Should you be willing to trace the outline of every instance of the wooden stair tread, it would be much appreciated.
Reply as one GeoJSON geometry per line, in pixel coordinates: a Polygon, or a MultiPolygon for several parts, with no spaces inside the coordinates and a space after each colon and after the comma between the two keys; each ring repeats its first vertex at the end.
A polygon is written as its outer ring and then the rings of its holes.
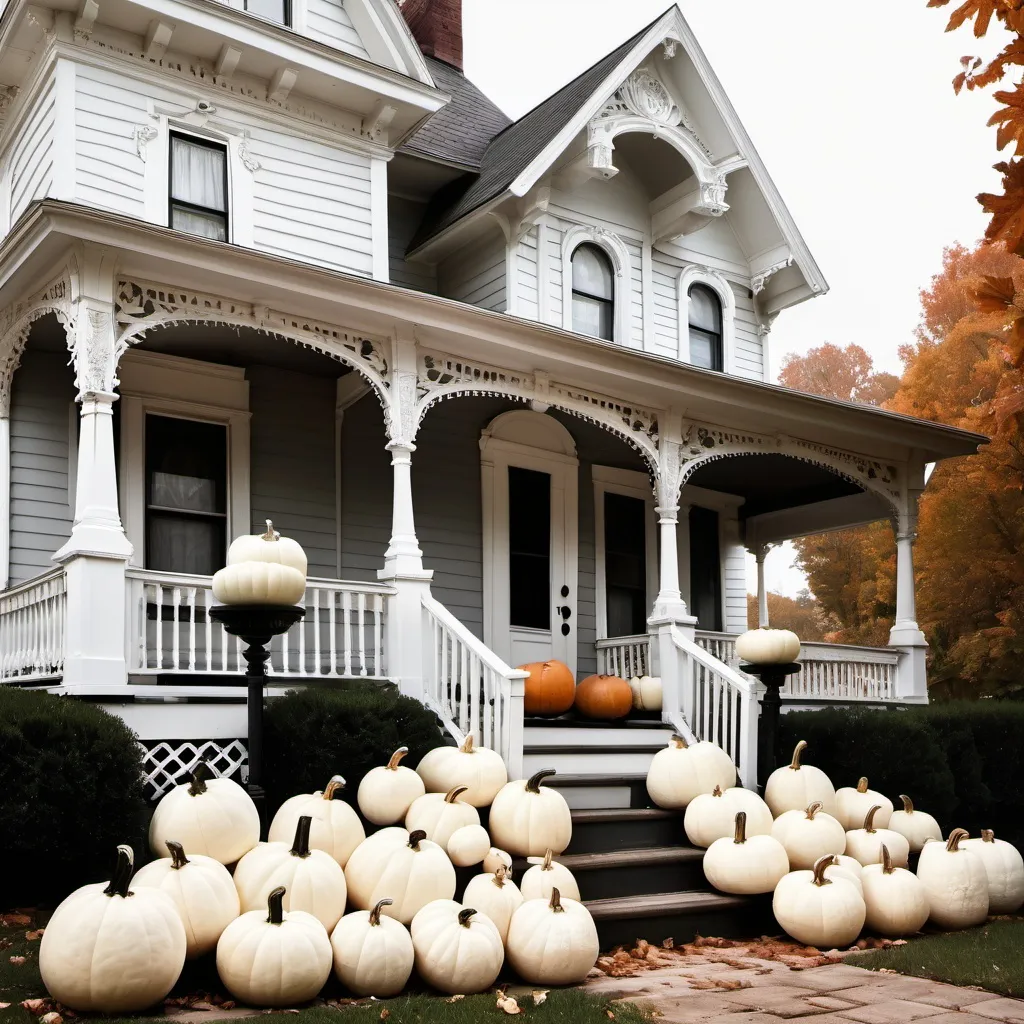
{"type": "Polygon", "coordinates": [[[618,754],[652,754],[663,748],[664,744],[659,736],[644,742],[608,745],[590,744],[538,744],[525,742],[523,748],[524,754],[541,755],[556,755],[575,754],[599,756],[603,757],[618,754]]]}
{"type": "Polygon", "coordinates": [[[581,825],[593,823],[619,822],[624,821],[646,821],[676,819],[682,823],[682,817],[680,813],[659,808],[610,808],[606,809],[583,809],[570,811],[573,825],[581,825]]]}
{"type": "Polygon", "coordinates": [[[741,896],[728,895],[710,891],[692,891],[661,893],[587,901],[583,903],[595,919],[605,919],[662,917],[670,915],[739,909],[749,905],[747,899],[741,896]]]}
{"type": "Polygon", "coordinates": [[[620,774],[558,774],[544,781],[544,785],[554,788],[565,787],[622,787],[646,784],[646,773],[620,774]]]}
{"type": "Polygon", "coordinates": [[[556,858],[558,862],[573,871],[581,871],[629,866],[646,867],[663,864],[702,860],[705,850],[687,846],[657,847],[629,849],[600,853],[574,854],[564,854],[556,858]]]}

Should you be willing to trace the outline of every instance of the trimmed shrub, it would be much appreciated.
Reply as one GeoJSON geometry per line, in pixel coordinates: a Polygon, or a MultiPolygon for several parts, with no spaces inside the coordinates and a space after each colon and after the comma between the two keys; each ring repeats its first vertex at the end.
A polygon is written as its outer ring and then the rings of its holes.
{"type": "Polygon", "coordinates": [[[76,699],[0,686],[0,875],[0,908],[55,903],[81,884],[108,879],[118,843],[130,843],[140,861],[145,853],[146,802],[144,798],[142,754],[133,732],[117,717],[76,699]]]}
{"type": "Polygon", "coordinates": [[[1024,732],[1024,706],[1017,702],[988,700],[953,702],[888,711],[864,708],[836,708],[783,715],[781,729],[784,747],[804,738],[809,744],[804,760],[823,769],[837,787],[855,785],[858,778],[866,774],[872,787],[890,797],[898,808],[900,794],[909,794],[917,807],[934,815],[945,831],[963,826],[976,836],[981,828],[993,828],[997,835],[1024,849],[1024,755],[1019,738],[1024,732]]]}
{"type": "Polygon", "coordinates": [[[396,748],[407,745],[409,753],[402,764],[415,768],[426,751],[445,743],[434,714],[416,700],[399,694],[393,685],[359,684],[344,688],[313,687],[288,693],[267,703],[265,715],[263,783],[267,794],[268,808],[272,814],[287,798],[299,793],[321,791],[333,775],[340,774],[348,781],[340,796],[355,807],[358,784],[369,769],[385,763],[396,748]]]}

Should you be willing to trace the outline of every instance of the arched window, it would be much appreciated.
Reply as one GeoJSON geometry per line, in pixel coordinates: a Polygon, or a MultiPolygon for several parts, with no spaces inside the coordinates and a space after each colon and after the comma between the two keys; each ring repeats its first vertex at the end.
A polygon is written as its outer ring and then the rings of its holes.
{"type": "Polygon", "coordinates": [[[723,323],[722,304],[717,294],[709,287],[697,284],[691,287],[689,293],[689,339],[690,361],[693,365],[719,371],[723,371],[723,323]]]}
{"type": "Polygon", "coordinates": [[[576,248],[572,256],[572,327],[575,332],[610,341],[614,339],[614,275],[610,260],[603,250],[596,245],[585,243],[576,248]]]}

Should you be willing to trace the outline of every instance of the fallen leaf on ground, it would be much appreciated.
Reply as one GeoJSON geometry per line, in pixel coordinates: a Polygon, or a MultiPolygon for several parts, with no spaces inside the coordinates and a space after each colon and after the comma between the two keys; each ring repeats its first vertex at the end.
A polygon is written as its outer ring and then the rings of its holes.
{"type": "Polygon", "coordinates": [[[44,998],[34,998],[21,1001],[22,1007],[32,1013],[38,1015],[46,1011],[49,1007],[49,1001],[44,998]]]}
{"type": "Polygon", "coordinates": [[[43,1015],[40,1019],[43,1024],[63,1024],[63,1019],[61,1015],[54,1010],[43,1015]]]}
{"type": "Polygon", "coordinates": [[[10,913],[8,914],[0,915],[0,925],[7,927],[23,927],[31,925],[32,919],[29,915],[18,913],[10,913]]]}
{"type": "Polygon", "coordinates": [[[44,933],[44,929],[40,928],[35,930],[29,931],[25,933],[25,938],[30,941],[35,941],[40,939],[44,933]]]}
{"type": "Polygon", "coordinates": [[[667,949],[673,949],[675,945],[674,940],[671,936],[662,941],[662,948],[667,949]]]}
{"type": "Polygon", "coordinates": [[[511,1015],[515,1015],[522,1012],[515,997],[506,996],[503,992],[499,991],[497,995],[497,999],[496,1006],[506,1014],[511,1015]]]}
{"type": "Polygon", "coordinates": [[[387,1020],[390,1016],[390,1009],[385,1008],[380,1011],[380,1020],[387,1020]]]}
{"type": "Polygon", "coordinates": [[[26,961],[26,957],[22,956],[9,956],[9,962],[14,965],[19,966],[23,965],[26,961]]]}
{"type": "Polygon", "coordinates": [[[465,994],[455,994],[445,999],[445,1002],[450,1003],[454,1003],[465,999],[465,994]]]}
{"type": "Polygon", "coordinates": [[[612,1010],[606,1008],[605,1012],[608,1019],[615,1020],[615,1015],[612,1010]]]}

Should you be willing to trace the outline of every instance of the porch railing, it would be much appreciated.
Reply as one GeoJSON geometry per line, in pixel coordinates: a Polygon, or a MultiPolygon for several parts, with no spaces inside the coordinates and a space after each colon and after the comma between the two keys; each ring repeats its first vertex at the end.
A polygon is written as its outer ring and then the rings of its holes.
{"type": "Polygon", "coordinates": [[[57,568],[5,591],[0,597],[0,683],[24,683],[57,679],[62,676],[64,660],[66,615],[66,576],[63,568],[57,568]]]}
{"type": "Polygon", "coordinates": [[[526,672],[510,668],[449,611],[431,596],[423,595],[422,602],[424,621],[424,689],[428,706],[441,718],[449,732],[459,741],[471,732],[476,742],[499,752],[505,761],[510,779],[522,778],[524,713],[523,706],[526,672]]]}
{"type": "Polygon", "coordinates": [[[628,680],[636,676],[650,675],[650,639],[647,634],[615,638],[601,639],[596,642],[598,667],[598,673],[614,675],[628,680]]]}
{"type": "MultiPolygon", "coordinates": [[[[679,731],[692,734],[696,739],[714,742],[730,755],[744,784],[751,787],[756,784],[757,727],[758,713],[757,683],[716,658],[702,646],[687,637],[674,625],[670,631],[677,662],[671,667],[677,685],[664,687],[665,701],[662,716],[679,731]]],[[[667,666],[662,666],[663,681],[668,682],[667,666]]]]}
{"type": "MultiPolygon", "coordinates": [[[[214,603],[211,577],[131,569],[127,570],[128,601],[127,660],[129,674],[236,674],[245,670],[241,641],[227,634],[208,614],[214,603]]],[[[304,598],[306,616],[284,635],[273,638],[268,673],[286,676],[381,677],[385,676],[385,607],[391,588],[376,584],[310,578],[304,598]]]]}

